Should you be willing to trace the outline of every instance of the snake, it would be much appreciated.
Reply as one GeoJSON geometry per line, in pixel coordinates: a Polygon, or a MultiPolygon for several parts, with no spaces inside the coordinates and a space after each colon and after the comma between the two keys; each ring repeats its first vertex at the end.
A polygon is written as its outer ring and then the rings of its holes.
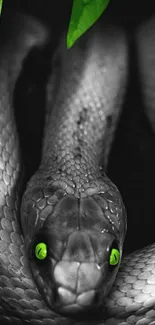
{"type": "MultiPolygon", "coordinates": [[[[127,38],[122,28],[111,24],[98,22],[76,42],[72,49],[66,50],[65,36],[63,36],[51,60],[52,71],[48,79],[46,98],[46,115],[41,160],[40,165],[23,190],[23,170],[19,139],[16,124],[13,99],[16,83],[25,59],[33,48],[43,48],[50,40],[49,29],[32,17],[17,13],[9,20],[9,29],[3,34],[4,17],[2,15],[0,37],[1,41],[0,68],[0,234],[0,318],[2,324],[79,325],[89,324],[100,325],[155,325],[155,243],[122,257],[127,225],[127,215],[121,194],[117,187],[106,175],[109,153],[118,123],[128,81],[129,59],[127,38]]],[[[154,16],[137,32],[139,60],[141,75],[141,85],[149,119],[153,121],[153,101],[152,92],[154,77],[152,72],[153,50],[154,16]]]]}

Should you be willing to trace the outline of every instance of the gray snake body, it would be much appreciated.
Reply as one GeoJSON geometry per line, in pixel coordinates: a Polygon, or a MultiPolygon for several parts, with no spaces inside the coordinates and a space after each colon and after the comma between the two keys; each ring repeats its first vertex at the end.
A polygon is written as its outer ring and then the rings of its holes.
{"type": "MultiPolygon", "coordinates": [[[[12,107],[14,86],[26,55],[35,46],[41,46],[47,41],[48,33],[37,23],[30,19],[18,17],[12,37],[2,49],[0,61],[0,102],[0,127],[1,131],[0,142],[1,153],[0,164],[1,178],[0,187],[1,217],[0,228],[0,319],[5,323],[29,324],[85,324],[69,317],[57,314],[59,312],[73,314],[96,304],[104,304],[102,320],[94,320],[92,324],[118,325],[116,324],[155,325],[155,270],[155,244],[124,258],[110,296],[103,301],[114,282],[118,267],[109,272],[107,262],[111,246],[116,241],[121,254],[126,230],[126,216],[124,206],[118,190],[104,174],[102,167],[106,170],[109,151],[118,119],[128,76],[128,55],[126,39],[123,32],[107,26],[102,29],[97,26],[81,39],[73,49],[68,52],[62,42],[56,58],[53,60],[54,72],[48,86],[46,127],[41,164],[39,169],[29,182],[22,200],[21,211],[21,223],[19,217],[19,204],[18,189],[21,177],[19,148],[12,107]],[[48,241],[49,256],[45,263],[34,259],[34,245],[39,241],[48,241]],[[57,56],[60,58],[57,65],[57,56]]],[[[142,68],[142,73],[147,81],[147,71],[142,68]]],[[[147,115],[151,115],[151,107],[147,115]]]]}

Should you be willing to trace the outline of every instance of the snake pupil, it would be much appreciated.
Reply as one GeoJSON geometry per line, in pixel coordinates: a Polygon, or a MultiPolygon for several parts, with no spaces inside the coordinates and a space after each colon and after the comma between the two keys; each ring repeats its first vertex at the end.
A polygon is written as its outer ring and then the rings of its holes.
{"type": "Polygon", "coordinates": [[[41,250],[41,247],[38,252],[38,256],[41,250]]]}

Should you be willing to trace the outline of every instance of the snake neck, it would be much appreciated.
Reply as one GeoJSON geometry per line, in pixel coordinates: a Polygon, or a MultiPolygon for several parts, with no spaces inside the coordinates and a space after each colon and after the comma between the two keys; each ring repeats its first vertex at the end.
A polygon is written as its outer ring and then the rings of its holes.
{"type": "MultiPolygon", "coordinates": [[[[101,165],[106,171],[107,162],[110,148],[119,115],[120,108],[122,101],[126,76],[126,52],[125,47],[117,48],[113,51],[111,43],[105,36],[104,40],[107,44],[106,50],[101,41],[100,33],[92,33],[90,38],[84,38],[77,43],[74,48],[69,51],[65,50],[65,46],[63,41],[56,56],[53,61],[53,74],[48,89],[47,119],[42,159],[41,169],[45,166],[50,169],[50,173],[57,179],[63,178],[71,182],[73,187],[80,191],[84,191],[84,186],[95,186],[99,186],[100,180],[103,175],[101,171],[101,165]]],[[[110,29],[107,36],[113,38],[110,29]]]]}

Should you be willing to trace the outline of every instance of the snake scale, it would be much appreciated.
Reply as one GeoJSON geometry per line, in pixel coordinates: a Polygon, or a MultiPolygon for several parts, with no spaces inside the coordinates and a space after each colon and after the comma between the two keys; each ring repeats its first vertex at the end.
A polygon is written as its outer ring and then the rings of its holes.
{"type": "MultiPolygon", "coordinates": [[[[48,31],[32,18],[16,14],[14,18],[13,27],[8,38],[4,42],[2,32],[0,38],[5,44],[1,47],[0,62],[0,229],[0,319],[3,324],[40,324],[53,325],[57,324],[76,325],[88,324],[101,325],[155,325],[155,243],[123,258],[114,284],[119,264],[109,268],[108,261],[111,246],[118,249],[121,256],[126,230],[126,212],[118,189],[105,175],[110,147],[117,124],[128,78],[128,45],[124,32],[114,26],[96,24],[89,32],[85,34],[69,52],[65,48],[65,44],[63,39],[52,61],[53,69],[47,88],[46,123],[41,162],[39,169],[29,181],[21,203],[20,194],[22,171],[18,135],[16,129],[13,107],[13,96],[15,84],[22,67],[23,61],[33,47],[42,47],[48,40],[48,31]],[[35,244],[41,241],[48,242],[48,256],[44,261],[36,259],[34,255],[35,244]],[[97,315],[90,320],[79,319],[73,315],[99,305],[101,317],[97,320],[97,315]],[[111,289],[110,295],[106,296],[111,289]]],[[[150,91],[154,76],[152,65],[154,18],[137,33],[140,58],[139,62],[142,79],[141,85],[149,119],[153,122],[153,99],[150,91]]]]}

